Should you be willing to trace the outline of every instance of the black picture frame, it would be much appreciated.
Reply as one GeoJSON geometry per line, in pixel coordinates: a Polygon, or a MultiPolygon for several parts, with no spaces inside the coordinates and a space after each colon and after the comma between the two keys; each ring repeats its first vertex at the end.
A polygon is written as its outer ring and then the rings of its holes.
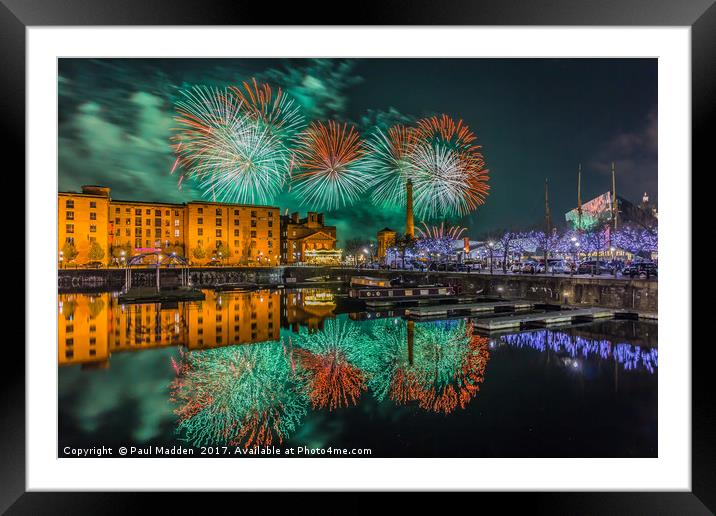
{"type": "MultiPolygon", "coordinates": [[[[279,9],[272,13],[271,25],[521,25],[690,26],[692,49],[692,169],[710,171],[711,143],[708,128],[713,125],[716,99],[716,0],[602,0],[463,0],[446,2],[384,0],[380,2],[363,3],[347,17],[338,18],[339,10],[316,4],[296,4],[295,10],[279,9]]],[[[27,26],[72,25],[266,25],[265,5],[240,1],[130,0],[101,2],[97,0],[0,0],[0,93],[2,146],[21,158],[16,170],[24,165],[25,105],[25,30],[27,26]]],[[[572,514],[642,513],[647,514],[710,514],[716,512],[716,453],[714,424],[716,420],[709,376],[710,338],[692,345],[692,492],[665,492],[484,494],[483,501],[500,506],[500,511],[528,508],[531,513],[572,514]]],[[[0,510],[12,514],[78,513],[95,514],[126,513],[137,504],[147,504],[147,494],[107,493],[25,493],[25,356],[22,347],[7,346],[4,354],[6,366],[1,377],[3,422],[0,426],[0,510]]],[[[171,494],[171,504],[175,507],[184,504],[180,495],[171,494]]],[[[343,507],[352,506],[348,499],[343,501],[343,507]]]]}

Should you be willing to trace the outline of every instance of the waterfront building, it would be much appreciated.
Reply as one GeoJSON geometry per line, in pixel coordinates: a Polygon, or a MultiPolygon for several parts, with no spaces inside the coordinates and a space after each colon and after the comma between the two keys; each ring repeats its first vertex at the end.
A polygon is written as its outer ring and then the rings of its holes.
{"type": "Polygon", "coordinates": [[[385,257],[388,249],[395,244],[396,236],[396,232],[388,227],[386,227],[377,232],[377,259],[382,261],[385,257]]]}
{"type": "Polygon", "coordinates": [[[306,218],[299,218],[299,212],[281,216],[281,263],[288,264],[304,263],[309,264],[333,264],[338,265],[341,261],[342,251],[336,248],[336,227],[325,225],[324,214],[315,212],[308,212],[306,218]]]}
{"type": "Polygon", "coordinates": [[[581,205],[581,215],[578,208],[572,209],[565,214],[565,220],[576,229],[589,227],[596,224],[607,224],[611,226],[617,217],[619,224],[635,223],[647,227],[654,226],[657,222],[655,211],[643,209],[620,196],[616,196],[616,203],[610,190],[581,205]],[[581,227],[579,222],[581,219],[581,227]]]}
{"type": "Polygon", "coordinates": [[[160,251],[186,257],[195,264],[258,265],[272,266],[280,264],[280,212],[279,207],[195,201],[187,203],[171,203],[112,199],[108,186],[83,186],[81,192],[58,192],[58,262],[61,267],[71,262],[79,265],[91,262],[122,265],[135,253],[160,251]]]}
{"type": "Polygon", "coordinates": [[[639,206],[643,211],[650,213],[655,217],[653,218],[658,218],[657,208],[654,204],[650,202],[648,193],[644,192],[642,199],[642,201],[639,206]]]}
{"type": "Polygon", "coordinates": [[[185,212],[184,205],[172,203],[160,203],[137,201],[127,201],[111,199],[109,205],[109,225],[108,229],[109,237],[110,263],[120,263],[122,257],[126,259],[140,249],[169,248],[181,256],[185,255],[184,244],[184,218],[185,212]]]}
{"type": "Polygon", "coordinates": [[[77,263],[86,263],[90,261],[99,261],[107,264],[109,244],[109,188],[97,186],[84,186],[81,193],[62,192],[58,193],[58,264],[61,266],[73,260],[77,263]],[[89,252],[94,246],[94,253],[89,252]]]}
{"type": "Polygon", "coordinates": [[[273,266],[280,264],[280,255],[279,251],[280,211],[278,207],[193,201],[186,204],[185,208],[186,218],[186,235],[187,257],[194,263],[204,264],[215,263],[220,264],[273,266]]]}

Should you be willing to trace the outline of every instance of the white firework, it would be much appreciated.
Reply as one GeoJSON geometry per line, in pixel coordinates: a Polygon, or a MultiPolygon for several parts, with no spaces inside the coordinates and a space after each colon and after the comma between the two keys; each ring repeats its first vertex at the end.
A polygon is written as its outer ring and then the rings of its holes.
{"type": "Polygon", "coordinates": [[[413,184],[416,212],[420,217],[428,219],[441,218],[450,214],[465,214],[470,210],[463,192],[469,187],[469,172],[460,156],[456,151],[440,145],[432,144],[421,144],[413,147],[410,153],[410,159],[414,168],[413,177],[413,184]]]}
{"type": "Polygon", "coordinates": [[[370,176],[371,199],[375,204],[386,207],[404,206],[406,202],[406,182],[414,177],[415,171],[415,166],[409,158],[411,143],[405,132],[391,132],[387,135],[377,128],[371,138],[367,140],[366,144],[368,151],[366,158],[366,171],[370,176]]]}
{"type": "Polygon", "coordinates": [[[179,124],[178,144],[175,148],[183,172],[181,182],[186,178],[194,179],[206,196],[214,200],[243,203],[270,203],[279,194],[287,179],[291,161],[291,152],[272,131],[270,127],[247,115],[238,97],[229,90],[203,87],[195,87],[184,93],[176,105],[178,114],[176,120],[179,124]]]}

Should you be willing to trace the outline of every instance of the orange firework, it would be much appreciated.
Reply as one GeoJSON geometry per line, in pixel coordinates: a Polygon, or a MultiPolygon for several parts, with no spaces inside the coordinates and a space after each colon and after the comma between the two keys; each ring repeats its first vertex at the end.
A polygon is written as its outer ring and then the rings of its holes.
{"type": "Polygon", "coordinates": [[[242,446],[246,448],[257,446],[263,447],[273,445],[274,432],[280,445],[283,441],[283,434],[280,423],[280,413],[267,409],[261,412],[256,411],[248,415],[241,424],[235,423],[229,428],[226,429],[226,436],[231,446],[242,446]]]}
{"type": "Polygon", "coordinates": [[[402,160],[406,159],[410,151],[417,141],[417,137],[415,128],[404,126],[400,124],[397,124],[388,129],[388,140],[390,144],[390,149],[392,154],[396,160],[402,160]]]}
{"type": "Polygon", "coordinates": [[[350,364],[342,352],[337,349],[333,349],[325,353],[315,354],[306,350],[299,350],[297,354],[302,368],[309,372],[310,376],[309,385],[309,397],[314,408],[327,408],[331,410],[356,404],[363,390],[366,390],[364,373],[358,368],[350,364]]]}
{"type": "Polygon", "coordinates": [[[243,88],[238,86],[230,86],[230,90],[240,102],[242,111],[253,120],[261,122],[271,129],[274,133],[289,139],[294,137],[304,124],[304,118],[295,102],[286,96],[280,87],[276,90],[275,96],[270,85],[266,83],[260,83],[253,77],[249,82],[243,81],[243,88]]]}
{"type": "Polygon", "coordinates": [[[362,141],[355,127],[346,123],[340,124],[332,120],[326,123],[314,122],[299,137],[300,144],[296,151],[296,165],[299,171],[294,175],[293,186],[296,193],[301,196],[303,203],[313,206],[322,207],[330,210],[354,203],[365,189],[367,184],[363,161],[365,153],[362,141]]]}
{"type": "Polygon", "coordinates": [[[465,151],[482,148],[479,146],[475,146],[471,143],[476,140],[476,136],[462,120],[456,122],[446,114],[439,115],[428,118],[424,118],[418,121],[416,130],[418,137],[428,141],[439,140],[441,143],[450,142],[460,151],[465,151]]]}

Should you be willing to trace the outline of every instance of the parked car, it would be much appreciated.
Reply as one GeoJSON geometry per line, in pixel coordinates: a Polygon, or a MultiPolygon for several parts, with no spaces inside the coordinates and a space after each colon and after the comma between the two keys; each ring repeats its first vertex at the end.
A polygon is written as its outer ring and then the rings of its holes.
{"type": "MultiPolygon", "coordinates": [[[[563,259],[547,259],[547,268],[546,272],[554,274],[560,274],[568,272],[569,270],[566,263],[563,259]]],[[[545,273],[545,267],[544,260],[540,260],[537,270],[538,273],[545,273]]]]}
{"type": "Polygon", "coordinates": [[[528,260],[524,262],[523,261],[520,270],[520,272],[525,273],[536,273],[539,263],[533,260],[528,260]]]}
{"type": "Polygon", "coordinates": [[[612,270],[605,261],[588,260],[580,263],[577,269],[576,274],[611,274],[612,270]]]}
{"type": "Polygon", "coordinates": [[[82,267],[87,268],[92,268],[97,269],[102,267],[103,263],[100,261],[91,261],[82,265],[82,267]]]}
{"type": "Polygon", "coordinates": [[[519,262],[514,262],[509,266],[508,271],[513,273],[517,273],[521,272],[522,266],[523,264],[519,262]]]}
{"type": "Polygon", "coordinates": [[[632,278],[644,276],[658,276],[658,269],[655,263],[650,261],[638,261],[624,267],[621,272],[622,276],[628,276],[632,278]]]}

